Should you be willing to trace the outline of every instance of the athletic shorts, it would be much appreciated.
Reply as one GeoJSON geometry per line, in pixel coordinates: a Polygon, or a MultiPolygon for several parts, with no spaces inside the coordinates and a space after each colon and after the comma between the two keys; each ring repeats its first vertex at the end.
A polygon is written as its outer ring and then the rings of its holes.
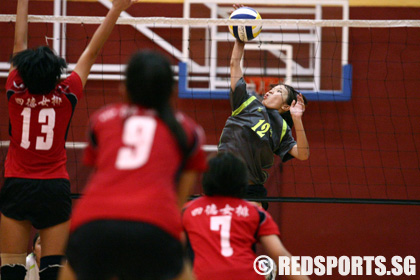
{"type": "Polygon", "coordinates": [[[70,220],[71,209],[72,205],[69,180],[65,179],[36,179],[14,178],[6,178],[0,193],[0,211],[7,217],[20,221],[29,220],[35,229],[45,229],[70,220]]]}
{"type": "MultiPolygon", "coordinates": [[[[265,187],[261,184],[257,184],[255,185],[249,185],[246,187],[245,194],[245,199],[248,199],[252,201],[260,201],[257,199],[262,198],[266,198],[267,196],[267,191],[265,187]]],[[[266,202],[261,202],[263,208],[266,210],[268,209],[268,203],[266,202]]]]}
{"type": "Polygon", "coordinates": [[[267,191],[265,187],[261,184],[256,184],[254,185],[247,185],[245,193],[247,198],[263,198],[267,197],[267,191]]]}
{"type": "Polygon", "coordinates": [[[153,225],[141,222],[114,220],[98,220],[83,225],[75,230],[70,236],[66,253],[68,262],[75,272],[78,280],[89,280],[110,279],[114,277],[117,279],[132,280],[137,279],[172,279],[181,273],[184,265],[184,251],[181,242],[165,231],[153,225]]]}

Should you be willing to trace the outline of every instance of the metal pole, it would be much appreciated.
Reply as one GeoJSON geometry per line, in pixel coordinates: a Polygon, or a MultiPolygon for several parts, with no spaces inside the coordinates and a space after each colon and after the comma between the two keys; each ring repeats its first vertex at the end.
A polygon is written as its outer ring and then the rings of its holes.
{"type": "MultiPolygon", "coordinates": [[[[58,22],[54,22],[53,27],[53,48],[57,55],[60,55],[60,23],[58,22]]],[[[60,16],[61,14],[61,0],[54,0],[54,16],[60,16]]]]}
{"type": "MultiPolygon", "coordinates": [[[[62,34],[61,39],[61,57],[65,59],[66,59],[66,23],[62,23],[61,34],[62,34]]],[[[67,0],[63,0],[62,15],[65,16],[67,15],[67,0]]]]}

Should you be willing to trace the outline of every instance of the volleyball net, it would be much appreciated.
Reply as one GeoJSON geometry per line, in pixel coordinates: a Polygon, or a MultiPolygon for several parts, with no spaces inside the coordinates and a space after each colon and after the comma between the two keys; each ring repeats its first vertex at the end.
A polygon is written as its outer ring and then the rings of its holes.
{"type": "MultiPolygon", "coordinates": [[[[192,7],[188,12],[190,17],[198,13],[197,18],[135,17],[124,12],[92,69],[83,99],[77,105],[67,138],[68,168],[71,177],[72,193],[76,196],[83,191],[89,172],[81,163],[81,154],[86,145],[85,136],[88,118],[94,111],[106,104],[123,101],[117,89],[122,80],[126,63],[133,52],[142,49],[152,49],[166,54],[171,60],[177,82],[175,105],[203,126],[207,136],[206,151],[214,153],[225,122],[231,111],[228,99],[229,87],[229,61],[234,39],[228,31],[227,25],[263,25],[262,33],[254,40],[246,44],[243,65],[244,75],[250,91],[263,94],[271,83],[285,82],[300,90],[310,101],[303,120],[311,152],[310,160],[301,162],[293,160],[283,164],[276,158],[266,185],[269,196],[268,201],[370,203],[420,204],[420,60],[420,20],[349,20],[345,7],[329,7],[325,10],[316,6],[278,8],[265,6],[258,8],[263,20],[230,20],[226,18],[230,9],[228,5],[217,6],[208,4],[203,13],[192,7]],[[341,19],[319,19],[318,13],[336,15],[341,19]]],[[[29,46],[49,45],[69,63],[69,73],[75,64],[103,17],[55,16],[29,15],[29,46]]],[[[9,127],[6,96],[4,87],[9,67],[8,60],[12,51],[15,15],[0,15],[1,42],[0,63],[0,120],[1,168],[7,153],[9,127]]],[[[201,186],[197,185],[194,193],[201,193],[201,186]]],[[[102,9],[106,9],[110,2],[104,1],[102,9]]]]}

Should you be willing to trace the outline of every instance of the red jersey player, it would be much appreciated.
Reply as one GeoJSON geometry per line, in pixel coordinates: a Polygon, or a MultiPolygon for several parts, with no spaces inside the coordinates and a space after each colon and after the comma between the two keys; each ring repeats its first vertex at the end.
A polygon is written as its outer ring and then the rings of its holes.
{"type": "MultiPolygon", "coordinates": [[[[245,194],[245,189],[248,184],[246,166],[240,159],[229,153],[221,153],[209,161],[209,170],[204,174],[203,185],[205,196],[195,199],[187,204],[183,212],[183,225],[188,238],[193,260],[193,268],[198,280],[233,280],[237,279],[262,280],[266,278],[254,270],[253,264],[257,256],[253,249],[256,242],[260,242],[271,259],[278,260],[279,256],[291,256],[282,244],[279,238],[279,230],[269,214],[263,209],[239,198],[245,194]]],[[[290,276],[290,279],[309,279],[305,276],[290,276]]]]}
{"type": "Polygon", "coordinates": [[[69,266],[68,273],[74,272],[78,280],[102,279],[174,279],[180,275],[184,266],[181,238],[182,228],[180,210],[199,172],[204,171],[207,166],[206,159],[202,146],[204,136],[201,128],[183,114],[174,114],[169,103],[173,87],[173,75],[169,61],[160,54],[152,52],[139,52],[132,57],[127,67],[125,87],[128,103],[110,105],[100,110],[90,120],[90,142],[85,154],[85,162],[92,165],[96,168],[83,197],[76,206],[72,216],[71,231],[67,253],[69,266]]]}
{"type": "Polygon", "coordinates": [[[39,230],[42,241],[42,254],[40,264],[40,276],[41,280],[56,279],[67,239],[71,205],[69,177],[65,167],[66,163],[65,141],[69,124],[77,102],[82,96],[82,92],[92,65],[99,51],[111,32],[121,12],[130,6],[131,0],[115,0],[104,21],[96,31],[87,47],[80,57],[72,74],[59,84],[61,75],[67,63],[46,46],[27,50],[27,30],[28,0],[19,0],[17,6],[15,36],[11,66],[6,86],[10,123],[10,144],[5,163],[5,182],[0,194],[0,209],[2,213],[0,227],[1,266],[1,279],[23,280],[26,273],[25,265],[27,245],[32,225],[39,230]]]}

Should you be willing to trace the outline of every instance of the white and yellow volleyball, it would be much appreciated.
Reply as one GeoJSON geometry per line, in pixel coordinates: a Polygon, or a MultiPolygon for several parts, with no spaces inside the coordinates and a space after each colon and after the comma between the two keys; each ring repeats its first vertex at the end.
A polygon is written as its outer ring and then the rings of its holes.
{"type": "MultiPolygon", "coordinates": [[[[232,35],[239,40],[243,42],[249,41],[257,37],[260,33],[262,29],[262,25],[258,26],[229,26],[229,30],[232,35]]],[[[257,20],[261,18],[260,14],[254,9],[249,7],[242,7],[235,10],[231,15],[229,19],[253,19],[257,20]]]]}

